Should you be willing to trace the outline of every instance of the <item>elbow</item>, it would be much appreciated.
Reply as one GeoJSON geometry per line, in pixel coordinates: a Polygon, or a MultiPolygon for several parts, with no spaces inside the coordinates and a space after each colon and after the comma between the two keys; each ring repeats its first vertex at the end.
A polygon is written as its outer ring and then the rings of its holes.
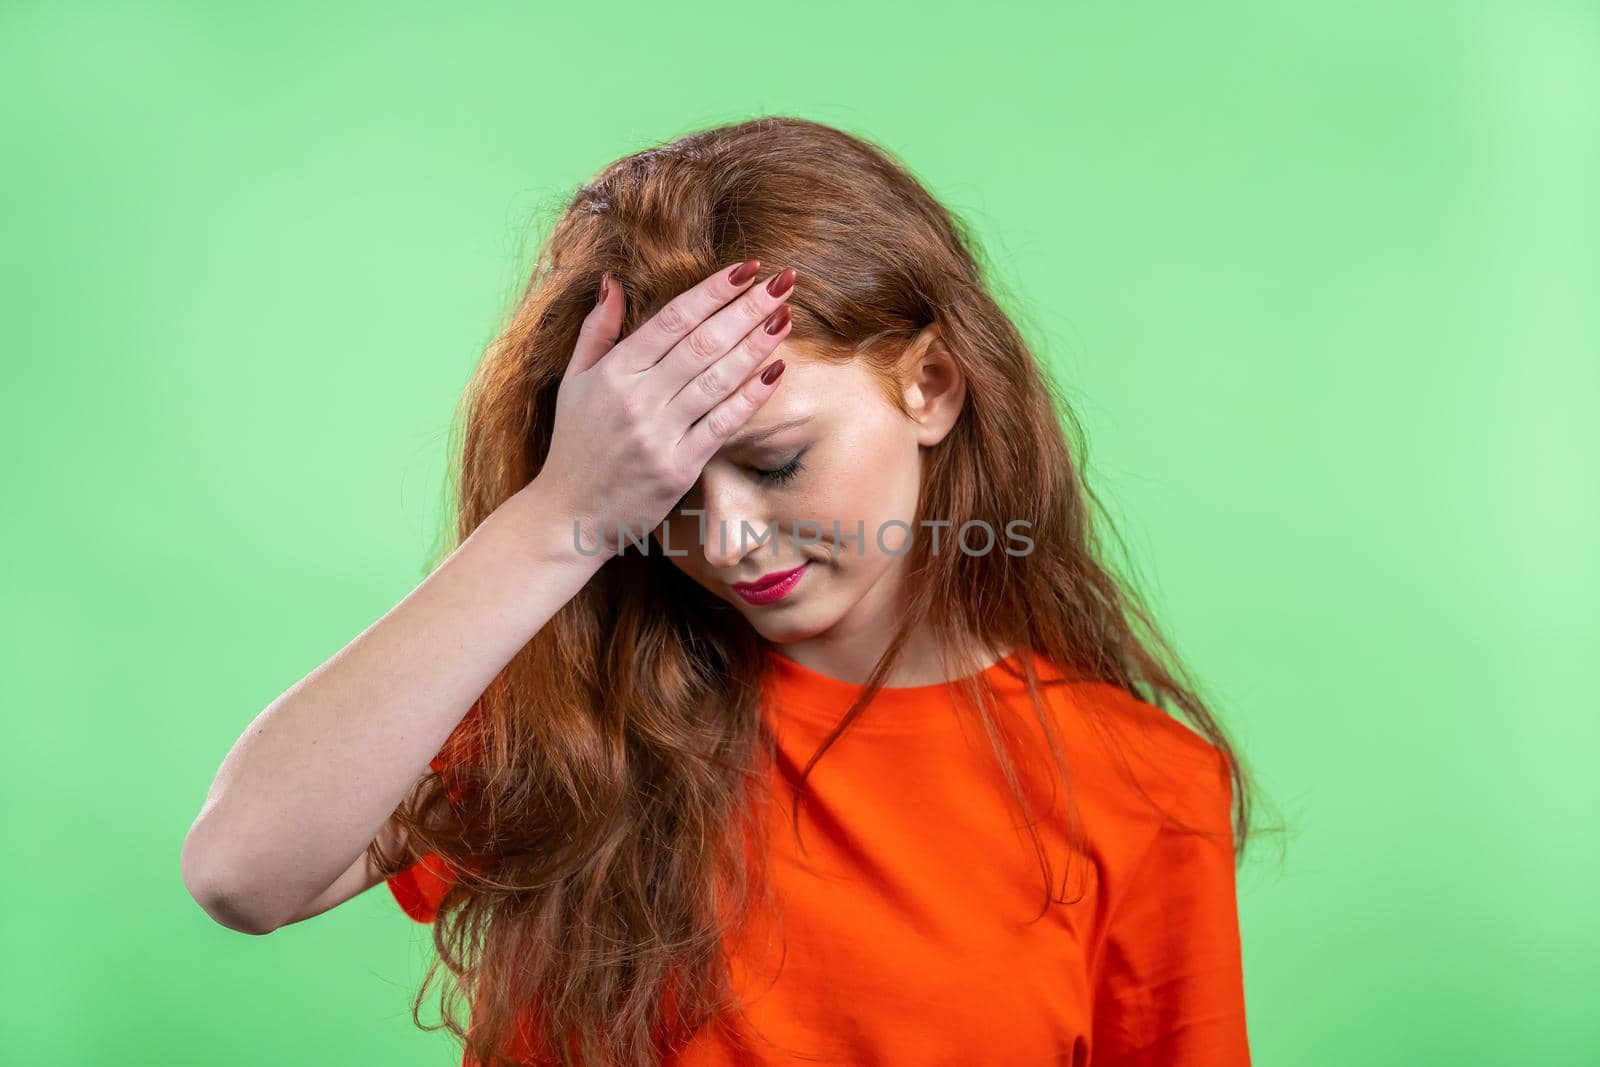
{"type": "Polygon", "coordinates": [[[258,936],[271,933],[280,927],[275,923],[263,921],[251,911],[236,904],[235,899],[222,894],[206,893],[197,893],[191,890],[191,895],[204,911],[218,924],[235,931],[258,936]]]}
{"type": "Polygon", "coordinates": [[[197,845],[192,829],[184,842],[180,859],[180,872],[185,889],[206,914],[218,924],[235,931],[259,936],[269,934],[283,924],[263,914],[259,906],[241,889],[239,879],[230,876],[227,864],[208,856],[208,850],[197,845]]]}

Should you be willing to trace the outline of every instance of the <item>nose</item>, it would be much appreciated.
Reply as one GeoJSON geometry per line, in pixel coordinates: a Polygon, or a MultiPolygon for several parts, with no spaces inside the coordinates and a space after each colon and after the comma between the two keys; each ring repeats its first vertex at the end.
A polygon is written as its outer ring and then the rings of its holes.
{"type": "Polygon", "coordinates": [[[753,552],[773,552],[772,543],[779,531],[768,529],[769,517],[759,494],[745,487],[723,483],[715,486],[708,485],[702,503],[705,514],[704,542],[701,549],[708,567],[721,571],[731,571],[746,556],[753,552]]]}

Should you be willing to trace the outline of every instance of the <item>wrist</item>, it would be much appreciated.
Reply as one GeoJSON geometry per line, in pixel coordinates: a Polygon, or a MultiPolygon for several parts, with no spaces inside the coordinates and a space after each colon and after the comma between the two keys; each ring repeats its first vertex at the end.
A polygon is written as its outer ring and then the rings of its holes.
{"type": "Polygon", "coordinates": [[[576,510],[546,484],[535,478],[501,505],[490,517],[508,533],[534,561],[544,564],[558,565],[592,573],[616,553],[590,524],[586,524],[576,510]]]}

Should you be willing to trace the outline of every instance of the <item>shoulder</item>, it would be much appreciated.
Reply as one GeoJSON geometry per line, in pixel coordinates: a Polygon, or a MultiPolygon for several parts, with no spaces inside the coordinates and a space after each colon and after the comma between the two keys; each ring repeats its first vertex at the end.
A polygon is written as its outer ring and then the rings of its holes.
{"type": "Polygon", "coordinates": [[[1076,682],[1066,687],[1069,697],[1080,711],[1087,710],[1098,712],[1113,738],[1168,779],[1170,785],[1178,789],[1201,773],[1215,769],[1222,757],[1220,749],[1190,725],[1172,714],[1114,685],[1098,682],[1076,682]]]}
{"type": "Polygon", "coordinates": [[[1230,767],[1222,750],[1185,721],[1115,685],[1101,682],[1072,681],[1046,687],[1045,694],[1067,750],[1068,768],[1077,787],[1091,795],[1105,818],[1114,820],[1136,839],[1146,837],[1174,818],[1182,823],[1218,829],[1227,824],[1232,797],[1230,767]]]}

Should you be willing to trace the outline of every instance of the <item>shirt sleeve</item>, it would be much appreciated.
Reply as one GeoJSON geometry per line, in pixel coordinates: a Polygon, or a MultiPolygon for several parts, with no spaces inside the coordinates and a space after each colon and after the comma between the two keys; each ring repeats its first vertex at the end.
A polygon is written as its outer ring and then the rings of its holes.
{"type": "MultiPolygon", "coordinates": [[[[442,900],[456,879],[456,869],[438,852],[428,852],[410,865],[388,877],[386,881],[393,897],[407,916],[420,923],[433,923],[442,900]]],[[[429,762],[435,772],[443,773],[444,758],[442,753],[429,762]]]]}
{"type": "Polygon", "coordinates": [[[419,923],[431,923],[435,920],[440,903],[456,880],[455,868],[438,853],[430,852],[421,857],[418,861],[389,877],[387,881],[391,893],[405,914],[419,923]]]}
{"type": "Polygon", "coordinates": [[[1092,1056],[1097,1067],[1244,1067],[1250,1063],[1246,1023],[1231,811],[1233,787],[1220,751],[1211,746],[1215,762],[1186,787],[1173,805],[1174,814],[1208,834],[1191,833],[1165,819],[1139,862],[1109,920],[1096,983],[1092,1056]]]}

